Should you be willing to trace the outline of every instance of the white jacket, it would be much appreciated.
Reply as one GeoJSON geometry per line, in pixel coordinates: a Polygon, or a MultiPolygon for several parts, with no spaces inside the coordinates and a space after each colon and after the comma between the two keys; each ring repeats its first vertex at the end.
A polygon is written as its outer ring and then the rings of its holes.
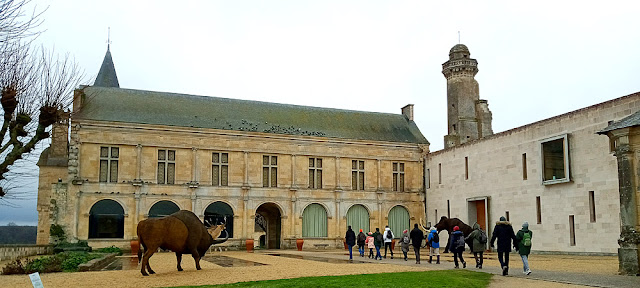
{"type": "Polygon", "coordinates": [[[390,229],[391,228],[385,228],[385,230],[383,234],[383,238],[385,243],[389,243],[392,242],[393,238],[395,238],[394,234],[393,233],[390,229]],[[387,238],[387,233],[391,233],[392,237],[391,239],[387,238]]]}

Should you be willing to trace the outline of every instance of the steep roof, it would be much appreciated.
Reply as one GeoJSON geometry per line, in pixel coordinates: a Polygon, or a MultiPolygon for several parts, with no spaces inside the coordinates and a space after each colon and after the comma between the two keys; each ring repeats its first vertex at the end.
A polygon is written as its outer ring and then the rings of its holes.
{"type": "Polygon", "coordinates": [[[107,50],[100,69],[93,86],[106,87],[119,87],[119,83],[110,51],[108,44],[107,50]]]}
{"type": "Polygon", "coordinates": [[[640,126],[640,111],[638,111],[633,114],[618,121],[614,122],[606,127],[604,130],[597,132],[599,134],[605,134],[610,131],[612,131],[618,129],[626,128],[636,126],[640,126]]]}
{"type": "Polygon", "coordinates": [[[80,110],[76,114],[74,118],[92,120],[202,128],[295,135],[326,137],[333,138],[429,144],[414,122],[400,114],[380,113],[324,108],[293,105],[254,101],[149,91],[91,86],[84,88],[85,99],[80,110]]]}

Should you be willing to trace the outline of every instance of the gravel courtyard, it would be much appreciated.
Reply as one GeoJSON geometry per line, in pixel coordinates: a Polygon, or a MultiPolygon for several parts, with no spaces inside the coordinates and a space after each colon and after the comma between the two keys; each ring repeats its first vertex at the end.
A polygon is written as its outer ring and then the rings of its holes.
{"type": "MultiPolygon", "coordinates": [[[[336,250],[328,251],[310,251],[275,250],[252,253],[238,251],[216,252],[206,255],[223,256],[266,264],[261,266],[222,267],[207,261],[201,261],[202,271],[196,271],[193,259],[189,256],[183,257],[182,265],[185,271],[177,272],[175,255],[171,253],[157,253],[150,259],[150,264],[157,274],[146,277],[141,276],[139,269],[75,273],[62,273],[40,274],[45,287],[98,287],[102,288],[135,287],[166,287],[184,285],[198,285],[232,283],[236,282],[317,276],[410,271],[424,271],[454,268],[449,255],[443,256],[441,265],[430,264],[423,258],[421,265],[416,265],[413,258],[406,262],[399,258],[376,261],[358,257],[353,259],[357,261],[362,260],[369,263],[333,263],[268,255],[267,253],[277,253],[309,258],[316,257],[339,260],[348,258],[343,251],[336,250]]],[[[610,256],[531,255],[530,264],[535,276],[537,271],[552,271],[575,272],[602,275],[617,275],[617,258],[610,256]]],[[[520,258],[512,254],[510,274],[517,277],[494,276],[490,287],[585,287],[581,286],[522,278],[520,258]]],[[[25,275],[1,275],[0,280],[3,287],[32,287],[29,278],[25,275]]],[[[491,272],[498,269],[498,262],[492,252],[485,256],[485,272],[491,272]]],[[[464,254],[466,260],[469,264],[467,269],[475,270],[472,257],[464,254]]]]}

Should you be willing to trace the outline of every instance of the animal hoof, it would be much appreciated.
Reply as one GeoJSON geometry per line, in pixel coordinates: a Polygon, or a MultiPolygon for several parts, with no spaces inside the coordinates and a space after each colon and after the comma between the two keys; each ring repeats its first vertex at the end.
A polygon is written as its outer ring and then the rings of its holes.
{"type": "Polygon", "coordinates": [[[149,271],[150,274],[156,274],[156,272],[154,271],[149,271]]]}
{"type": "Polygon", "coordinates": [[[143,276],[150,276],[146,273],[142,273],[143,276]]]}
{"type": "Polygon", "coordinates": [[[179,271],[183,271],[183,269],[181,268],[176,269],[179,271]]]}

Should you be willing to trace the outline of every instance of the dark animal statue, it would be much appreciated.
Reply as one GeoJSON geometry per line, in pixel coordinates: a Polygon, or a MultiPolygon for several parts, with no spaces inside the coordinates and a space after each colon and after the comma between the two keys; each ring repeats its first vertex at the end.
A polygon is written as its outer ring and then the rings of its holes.
{"type": "MultiPolygon", "coordinates": [[[[447,230],[450,236],[453,232],[453,227],[458,226],[463,233],[465,237],[469,235],[473,230],[472,227],[466,224],[457,218],[449,218],[445,216],[442,216],[439,222],[434,226],[437,230],[439,232],[443,230],[447,230]]],[[[469,241],[465,241],[468,246],[472,248],[473,241],[471,238],[469,241]]],[[[448,253],[450,244],[449,242],[445,245],[445,249],[444,253],[448,253]]],[[[424,229],[428,230],[430,228],[423,226],[424,229]]]]}
{"type": "Polygon", "coordinates": [[[139,241],[144,249],[144,255],[142,258],[142,251],[138,251],[138,262],[142,261],[141,274],[148,277],[147,271],[151,274],[156,274],[149,265],[149,258],[160,248],[170,250],[175,252],[177,260],[177,271],[183,271],[181,266],[182,254],[191,254],[195,261],[197,270],[201,270],[199,262],[211,245],[225,242],[228,238],[228,234],[225,230],[226,238],[218,240],[216,239],[225,228],[225,224],[214,226],[207,228],[193,212],[185,210],[181,210],[168,216],[154,219],[147,219],[139,222],[137,228],[137,233],[139,241]]]}

